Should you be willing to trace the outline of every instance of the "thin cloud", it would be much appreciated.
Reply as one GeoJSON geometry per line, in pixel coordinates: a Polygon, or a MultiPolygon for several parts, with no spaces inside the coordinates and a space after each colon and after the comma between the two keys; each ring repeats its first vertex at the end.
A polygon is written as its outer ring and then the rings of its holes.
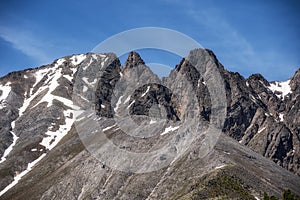
{"type": "Polygon", "coordinates": [[[32,32],[5,27],[0,27],[0,37],[4,40],[10,43],[13,47],[14,48],[20,51],[24,54],[33,59],[39,64],[43,64],[48,63],[51,59],[43,49],[45,49],[44,42],[37,39],[38,38],[31,33],[32,32]]]}
{"type": "Polygon", "coordinates": [[[219,45],[228,46],[228,47],[239,51],[239,53],[244,55],[245,56],[253,56],[255,53],[251,45],[247,40],[245,37],[244,37],[233,27],[223,18],[219,16],[217,11],[211,10],[207,8],[204,10],[196,10],[193,8],[187,8],[186,13],[195,21],[199,24],[209,29],[210,33],[214,35],[214,37],[218,39],[218,43],[219,45]]]}
{"type": "MultiPolygon", "coordinates": [[[[194,1],[185,1],[184,3],[181,1],[177,1],[175,2],[185,14],[188,17],[197,24],[204,30],[202,34],[206,37],[205,39],[206,47],[209,48],[221,51],[219,55],[224,63],[228,67],[235,70],[251,65],[257,66],[261,61],[259,57],[257,57],[256,52],[251,44],[244,36],[240,34],[238,30],[230,24],[222,14],[217,6],[213,6],[209,3],[205,4],[204,2],[200,7],[196,5],[194,1]]],[[[169,2],[168,0],[164,1],[169,2]]]]}

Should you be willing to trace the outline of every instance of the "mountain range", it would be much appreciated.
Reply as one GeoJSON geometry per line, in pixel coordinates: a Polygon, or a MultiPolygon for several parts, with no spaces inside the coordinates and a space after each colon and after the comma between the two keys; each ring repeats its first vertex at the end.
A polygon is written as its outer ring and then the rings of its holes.
{"type": "Polygon", "coordinates": [[[0,79],[0,199],[262,199],[265,193],[280,198],[284,191],[289,190],[300,197],[300,68],[296,71],[293,77],[283,82],[274,81],[270,82],[258,73],[245,78],[238,73],[226,70],[211,50],[205,49],[195,49],[179,62],[167,77],[161,78],[155,75],[136,52],[130,52],[126,61],[123,65],[114,53],[90,53],[68,56],[55,60],[52,64],[10,73],[0,79]],[[102,136],[109,139],[120,153],[116,158],[103,141],[108,142],[102,136]],[[120,156],[124,152],[138,152],[137,156],[132,160],[120,156]],[[143,155],[147,152],[159,152],[146,158],[150,164],[146,166],[143,155]],[[221,132],[214,133],[212,126],[221,132]],[[163,148],[171,144],[169,150],[163,148]]]}

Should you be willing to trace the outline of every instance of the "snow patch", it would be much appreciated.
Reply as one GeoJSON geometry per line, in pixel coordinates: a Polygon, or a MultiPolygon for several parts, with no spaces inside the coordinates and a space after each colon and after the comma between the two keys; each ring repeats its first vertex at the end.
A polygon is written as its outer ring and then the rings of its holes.
{"type": "Polygon", "coordinates": [[[61,66],[65,61],[65,59],[63,58],[59,59],[56,61],[55,67],[61,66]]]}
{"type": "Polygon", "coordinates": [[[77,65],[81,63],[86,57],[86,55],[82,54],[78,54],[80,55],[75,55],[70,58],[71,62],[73,65],[77,65]]]}
{"type": "Polygon", "coordinates": [[[133,100],[129,105],[127,108],[128,110],[135,102],[135,100],[133,100]]]}
{"type": "Polygon", "coordinates": [[[0,109],[4,108],[4,106],[5,108],[7,104],[6,100],[11,90],[10,84],[12,83],[8,82],[4,85],[0,85],[0,89],[2,92],[1,96],[0,97],[0,109]]]}
{"type": "Polygon", "coordinates": [[[71,83],[73,79],[73,77],[69,75],[63,75],[63,77],[70,81],[71,83]]]}
{"type": "Polygon", "coordinates": [[[48,130],[45,134],[48,136],[44,138],[40,144],[44,146],[48,149],[50,150],[54,148],[59,142],[71,129],[72,125],[74,121],[74,114],[72,110],[65,110],[64,113],[65,119],[65,123],[64,125],[60,125],[58,130],[54,132],[50,130],[48,130]]]}
{"type": "Polygon", "coordinates": [[[266,129],[266,127],[264,127],[260,129],[259,128],[258,133],[260,133],[266,129]]]}
{"type": "Polygon", "coordinates": [[[88,64],[82,67],[83,69],[84,70],[85,70],[92,64],[94,60],[98,60],[96,56],[94,55],[93,54],[91,59],[90,57],[90,60],[88,64]]]}
{"type": "Polygon", "coordinates": [[[84,86],[83,87],[83,92],[86,92],[88,89],[88,87],[84,86]]]}
{"type": "Polygon", "coordinates": [[[130,100],[130,96],[128,96],[124,102],[124,104],[128,102],[130,100]]]}
{"type": "MultiPolygon", "coordinates": [[[[42,79],[47,73],[48,71],[49,73],[49,69],[45,68],[43,69],[38,69],[40,70],[36,71],[34,77],[35,75],[35,83],[32,88],[34,88],[42,79]]],[[[32,93],[31,94],[32,96],[32,93]]]]}
{"type": "Polygon", "coordinates": [[[283,116],[284,118],[284,114],[280,113],[279,115],[280,121],[283,121],[284,120],[283,116]]]}
{"type": "Polygon", "coordinates": [[[227,166],[228,165],[224,164],[223,165],[215,167],[215,169],[219,169],[223,168],[227,166]]]}
{"type": "Polygon", "coordinates": [[[114,110],[116,113],[118,109],[120,104],[121,104],[121,101],[123,97],[122,95],[118,100],[116,104],[116,108],[115,106],[114,110]]]}
{"type": "Polygon", "coordinates": [[[268,87],[273,93],[278,92],[282,93],[280,94],[282,95],[276,95],[280,98],[283,98],[284,99],[287,94],[292,93],[291,88],[289,84],[290,84],[290,80],[289,80],[282,82],[278,82],[270,83],[270,86],[268,87]]]}
{"type": "Polygon", "coordinates": [[[20,173],[15,176],[13,182],[11,183],[7,186],[0,192],[0,196],[1,196],[14,186],[19,182],[19,180],[29,172],[30,172],[35,165],[46,156],[46,153],[43,153],[41,156],[32,162],[28,164],[27,169],[20,173]]]}
{"type": "Polygon", "coordinates": [[[177,130],[180,126],[173,127],[172,126],[165,128],[164,132],[160,134],[163,135],[164,135],[168,133],[169,132],[171,132],[177,130]]]}
{"type": "MultiPolygon", "coordinates": [[[[59,85],[58,80],[61,76],[61,68],[60,68],[55,71],[57,72],[53,74],[53,77],[51,77],[52,81],[51,79],[50,85],[45,85],[39,88],[37,92],[36,91],[36,95],[32,95],[28,100],[27,102],[25,99],[24,105],[27,105],[26,108],[28,107],[31,101],[32,100],[42,91],[47,88],[49,89],[47,93],[43,96],[41,100],[33,106],[33,108],[37,106],[38,105],[43,102],[48,102],[47,107],[49,107],[51,106],[54,99],[61,100],[59,101],[63,102],[68,99],[66,99],[61,97],[55,96],[51,94],[59,85]]],[[[26,110],[22,110],[22,114],[24,111],[26,110]]]]}
{"type": "Polygon", "coordinates": [[[157,122],[157,121],[151,119],[149,124],[153,124],[157,122]]]}
{"type": "Polygon", "coordinates": [[[113,125],[105,128],[101,131],[106,131],[111,129],[117,125],[115,124],[113,125]]]}
{"type": "Polygon", "coordinates": [[[5,150],[2,157],[0,161],[0,163],[4,162],[6,159],[6,158],[13,149],[13,148],[15,145],[19,137],[17,136],[16,135],[14,132],[10,131],[10,132],[13,136],[13,141],[11,145],[5,150]]]}
{"type": "Polygon", "coordinates": [[[140,96],[143,97],[149,92],[150,88],[150,86],[147,86],[147,90],[140,96]]]}
{"type": "MultiPolygon", "coordinates": [[[[58,96],[53,95],[51,94],[59,85],[58,80],[62,75],[62,68],[58,66],[65,61],[64,57],[63,59],[56,60],[56,64],[54,68],[50,70],[46,68],[45,69],[41,69],[35,72],[35,75],[36,81],[33,87],[35,87],[47,73],[48,76],[46,81],[44,85],[40,86],[37,91],[33,94],[31,89],[31,96],[27,99],[25,99],[23,105],[19,110],[20,116],[23,114],[30,104],[33,99],[43,91],[47,89],[48,89],[48,92],[43,96],[41,100],[34,105],[32,106],[34,107],[43,102],[48,102],[47,107],[51,106],[54,99],[60,101],[66,105],[67,103],[67,106],[72,107],[72,101],[68,99],[58,96]]],[[[72,71],[72,75],[64,75],[62,76],[66,78],[71,82],[72,82],[73,77],[72,77],[75,72],[76,74],[77,68],[70,68],[72,71]]]]}
{"type": "Polygon", "coordinates": [[[105,108],[105,105],[101,104],[101,108],[105,108]]]}
{"type": "Polygon", "coordinates": [[[88,85],[94,87],[95,83],[96,85],[97,79],[95,79],[91,82],[87,80],[89,79],[87,77],[83,77],[82,80],[88,85]]]}
{"type": "Polygon", "coordinates": [[[92,57],[93,59],[98,60],[98,59],[97,55],[93,54],[92,57]]]}

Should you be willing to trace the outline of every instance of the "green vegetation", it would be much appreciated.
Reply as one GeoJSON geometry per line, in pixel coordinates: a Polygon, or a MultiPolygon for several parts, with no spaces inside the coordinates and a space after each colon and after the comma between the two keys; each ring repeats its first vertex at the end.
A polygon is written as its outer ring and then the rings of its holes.
{"type": "Polygon", "coordinates": [[[272,195],[273,196],[267,196],[269,195],[265,192],[264,191],[263,200],[278,200],[278,198],[276,198],[276,197],[272,195]]]}
{"type": "Polygon", "coordinates": [[[170,199],[190,200],[205,199],[243,199],[247,199],[254,200],[254,198],[249,190],[239,178],[234,176],[230,174],[225,171],[216,171],[212,173],[205,176],[198,182],[189,181],[185,181],[185,186],[171,197],[170,199]]]}
{"type": "MultiPolygon", "coordinates": [[[[289,190],[285,190],[283,193],[282,200],[300,200],[300,197],[296,197],[295,194],[293,194],[291,190],[287,189],[289,190]]],[[[279,200],[279,199],[272,195],[273,196],[269,196],[265,191],[263,198],[263,200],[279,200]]]]}
{"type": "Polygon", "coordinates": [[[292,193],[291,190],[285,190],[283,194],[283,200],[300,200],[300,197],[296,197],[295,194],[292,193]]]}

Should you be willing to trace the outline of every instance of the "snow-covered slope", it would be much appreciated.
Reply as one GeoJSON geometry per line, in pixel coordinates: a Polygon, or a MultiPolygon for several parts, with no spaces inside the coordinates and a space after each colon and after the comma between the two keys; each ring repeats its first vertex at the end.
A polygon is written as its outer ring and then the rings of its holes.
{"type": "MultiPolygon", "coordinates": [[[[80,54],[62,58],[55,61],[51,65],[47,65],[40,68],[25,71],[21,80],[14,80],[14,83],[6,80],[5,78],[0,81],[0,111],[5,113],[10,112],[10,103],[17,94],[19,96],[20,106],[16,109],[18,117],[6,125],[12,139],[12,143],[8,141],[7,146],[3,151],[0,162],[2,168],[11,165],[15,157],[20,157],[26,153],[26,157],[17,162],[17,165],[12,167],[12,176],[3,177],[0,187],[2,186],[1,196],[19,182],[19,180],[32,170],[35,165],[47,155],[47,152],[54,148],[70,131],[75,120],[75,112],[79,108],[73,105],[72,96],[72,86],[74,77],[83,62],[84,66],[81,70],[88,70],[89,65],[94,64],[99,64],[103,66],[105,61],[109,55],[99,54],[80,54]],[[44,121],[41,129],[39,122],[44,121]],[[31,115],[39,115],[38,119],[31,115]],[[23,91],[18,88],[22,87],[23,91]],[[7,186],[5,182],[9,183],[7,186]]],[[[92,83],[87,82],[85,88],[92,83]]]]}

